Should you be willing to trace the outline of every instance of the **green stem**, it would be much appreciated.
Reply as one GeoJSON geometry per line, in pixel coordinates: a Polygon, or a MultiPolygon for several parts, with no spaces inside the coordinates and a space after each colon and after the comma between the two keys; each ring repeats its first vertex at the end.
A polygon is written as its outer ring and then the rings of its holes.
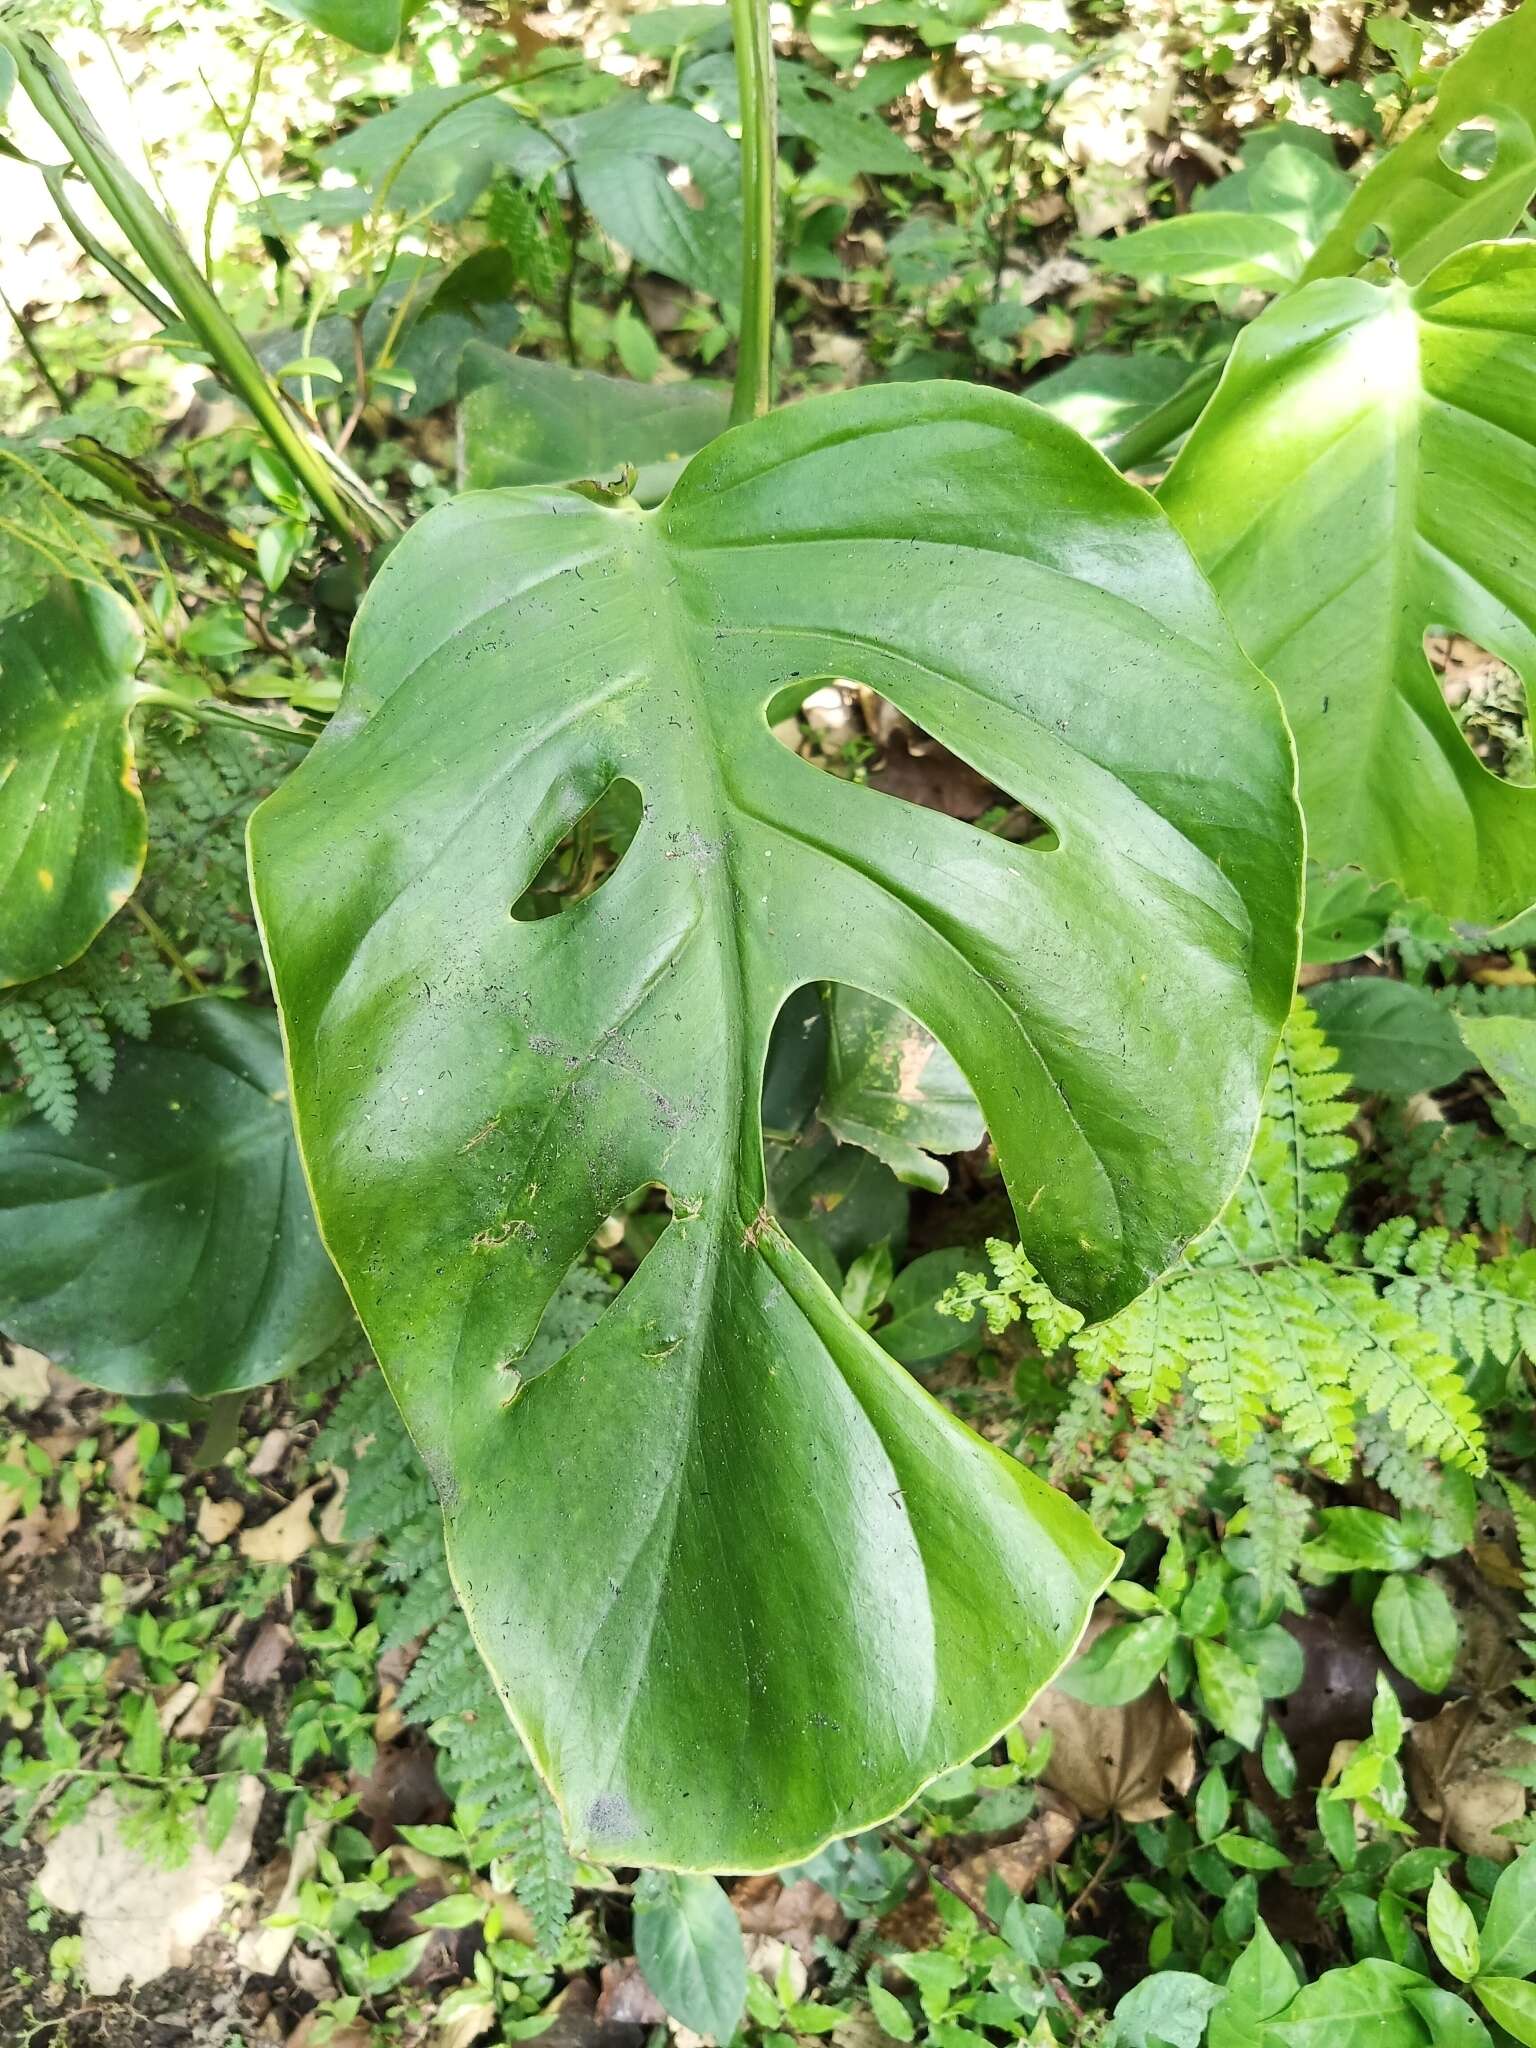
{"type": "Polygon", "coordinates": [[[135,692],[135,702],[171,709],[206,725],[222,727],[307,748],[314,744],[320,732],[286,726],[271,720],[243,714],[209,698],[192,699],[171,690],[141,683],[135,692]]]}
{"type": "Polygon", "coordinates": [[[773,355],[777,217],[777,118],[774,56],[770,33],[768,0],[730,0],[740,104],[743,218],[743,287],[737,368],[731,413],[732,425],[766,414],[773,404],[773,355]]]}
{"type": "Polygon", "coordinates": [[[201,1470],[221,1464],[238,1440],[240,1418],[250,1390],[241,1389],[216,1396],[208,1406],[206,1424],[200,1441],[192,1452],[192,1464],[201,1470]]]}
{"type": "Polygon", "coordinates": [[[1172,442],[1193,427],[1219,381],[1224,365],[1219,363],[1202,367],[1174,394],[1110,444],[1105,452],[1109,460],[1120,470],[1131,469],[1152,461],[1172,442]]]}
{"type": "Polygon", "coordinates": [[[69,401],[38,344],[30,323],[1,291],[0,302],[11,321],[26,353],[61,414],[68,414],[69,401]]]}
{"type": "Polygon", "coordinates": [[[333,471],[287,409],[279,391],[257,360],[181,241],[176,229],[113,151],[66,71],[41,35],[0,27],[0,44],[15,60],[20,80],[37,111],[59,137],[73,161],[209,355],[225,382],[244,402],[330,526],[351,561],[360,562],[354,523],[336,485],[333,471]]]}
{"type": "Polygon", "coordinates": [[[194,996],[206,995],[206,986],[168,934],[137,898],[131,898],[128,907],[134,917],[170,966],[184,980],[194,996]]]}

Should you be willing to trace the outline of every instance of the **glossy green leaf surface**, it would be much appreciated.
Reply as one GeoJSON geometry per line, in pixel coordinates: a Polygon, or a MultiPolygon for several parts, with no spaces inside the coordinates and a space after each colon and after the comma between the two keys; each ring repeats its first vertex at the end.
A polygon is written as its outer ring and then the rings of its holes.
{"type": "Polygon", "coordinates": [[[134,1395],[189,1394],[199,1398],[266,1382],[306,1363],[342,1335],[350,1317],[345,1295],[319,1241],[294,1146],[278,1030],[272,1014],[215,997],[159,1012],[149,1041],[122,1045],[111,1090],[82,1099],[78,1121],[65,1137],[36,1117],[0,1132],[0,1329],[94,1384],[134,1395]]]}
{"type": "Polygon", "coordinates": [[[1278,684],[1296,736],[1311,855],[1325,868],[1355,865],[1456,917],[1493,924],[1536,900],[1536,792],[1495,778],[1463,738],[1423,649],[1426,630],[1459,631],[1536,680],[1536,244],[1482,244],[1453,256],[1420,286],[1325,279],[1272,306],[1242,333],[1216,393],[1176,460],[1160,495],[1210,577],[1249,654],[1278,684]]]}
{"type": "Polygon", "coordinates": [[[1027,399],[1102,447],[1173,395],[1187,379],[1189,367],[1181,359],[1152,353],[1125,355],[1096,351],[1072,358],[1065,366],[1029,381],[1027,399]]]}
{"type": "Polygon", "coordinates": [[[1425,987],[1376,975],[1352,975],[1317,984],[1307,995],[1326,1039],[1339,1052],[1339,1064],[1359,1090],[1404,1095],[1449,1085],[1475,1064],[1453,1014],[1425,987]]]}
{"type": "Polygon", "coordinates": [[[594,479],[612,483],[626,463],[637,468],[636,494],[641,503],[652,503],[670,487],[685,460],[726,428],[730,402],[729,387],[706,379],[654,386],[506,352],[473,341],[465,351],[460,372],[460,417],[463,485],[470,489],[594,479]]]}
{"type": "Polygon", "coordinates": [[[1517,227],[1536,188],[1536,0],[1526,0],[1511,15],[1488,26],[1445,72],[1432,110],[1405,139],[1396,140],[1362,181],[1338,220],[1309,260],[1301,281],[1347,276],[1378,251],[1374,243],[1384,240],[1398,271],[1410,284],[1422,280],[1443,259],[1474,241],[1506,235],[1517,227]],[[1494,159],[1481,176],[1468,175],[1445,160],[1456,132],[1473,123],[1492,129],[1496,139],[1494,159]]]}
{"type": "Polygon", "coordinates": [[[1518,1978],[1487,1975],[1478,1979],[1473,1988],[1488,2014],[1514,2040],[1528,2048],[1536,2048],[1536,1984],[1518,1978]]]}
{"type": "Polygon", "coordinates": [[[805,982],[844,980],[901,1006],[946,1044],[988,1119],[1030,1253],[1058,1292],[1103,1315],[1141,1289],[1220,1205],[1243,1163],[1295,966],[1299,845],[1286,731],[1164,516],[1070,433],[1005,394],[934,384],[811,400],[714,441],[656,513],[567,492],[469,494],[434,512],[389,556],[357,620],[341,712],[303,765],[251,821],[253,880],[284,1016],[300,1138],[324,1231],[442,1492],[455,1577],[480,1645],[580,1847],[612,1860],[740,1870],[779,1864],[899,1808],[922,1782],[983,1746],[1070,1654],[1114,1557],[1074,1507],[946,1415],[853,1321],[768,1215],[759,1106],[774,1015],[805,982]],[[1055,828],[1056,846],[1021,847],[818,770],[772,737],[769,706],[828,673],[863,679],[1055,828]],[[516,1365],[564,1271],[611,1209],[647,1182],[666,1188],[674,1219],[593,1334],[526,1386],[516,1365]],[[509,911],[564,831],[620,778],[643,794],[641,829],[599,891],[557,916],[519,923],[509,911]]]}
{"type": "Polygon", "coordinates": [[[933,1154],[967,1151],[980,1143],[985,1132],[981,1110],[957,1065],[935,1038],[903,1013],[858,989],[836,985],[830,995],[826,1077],[818,1114],[839,1141],[861,1145],[884,1161],[902,1181],[941,1193],[948,1184],[948,1170],[933,1154]]]}
{"type": "Polygon", "coordinates": [[[1536,1977],[1536,1856],[1526,1849],[1508,1866],[1497,1881],[1482,1932],[1481,1968],[1490,1976],[1536,1977]]]}
{"type": "Polygon", "coordinates": [[[0,987],[42,976],[76,958],[124,903],[139,879],[146,851],[146,814],[136,778],[128,721],[136,698],[135,674],[143,651],[142,635],[128,604],[109,591],[60,579],[30,608],[0,619],[0,987]]]}
{"type": "Polygon", "coordinates": [[[1501,1090],[1520,1121],[1536,1126],[1536,1018],[1515,1016],[1458,1017],[1457,1021],[1464,1044],[1501,1090]]]}
{"type": "Polygon", "coordinates": [[[1384,1580],[1373,1603],[1372,1616],[1378,1640],[1395,1668],[1426,1692],[1438,1693],[1447,1688],[1459,1648],[1459,1628],[1450,1601],[1434,1579],[1395,1573],[1384,1580]]]}
{"type": "Polygon", "coordinates": [[[729,2042],[739,2025],[747,1991],[747,1967],[741,1924],[723,1888],[711,1878],[652,1870],[642,1873],[635,1892],[634,1935],[636,1957],[646,1981],[669,2014],[693,2030],[719,2042],[729,2042]]]}
{"type": "Polygon", "coordinates": [[[1154,223],[1123,236],[1108,246],[1088,244],[1109,271],[1141,279],[1164,279],[1191,283],[1252,286],[1272,292],[1285,290],[1298,280],[1307,252],[1296,232],[1285,222],[1254,213],[1201,211],[1154,223]]]}
{"type": "Polygon", "coordinates": [[[1291,2003],[1264,2024],[1263,2048],[1424,2048],[1424,2030],[1407,2000],[1407,1994],[1427,1981],[1417,1973],[1388,1961],[1370,1958],[1343,1969],[1330,1970],[1318,1981],[1302,1988],[1291,2003]]]}
{"type": "Polygon", "coordinates": [[[305,23],[370,55],[386,55],[399,39],[404,25],[421,0],[267,0],[267,4],[280,14],[305,23]]]}

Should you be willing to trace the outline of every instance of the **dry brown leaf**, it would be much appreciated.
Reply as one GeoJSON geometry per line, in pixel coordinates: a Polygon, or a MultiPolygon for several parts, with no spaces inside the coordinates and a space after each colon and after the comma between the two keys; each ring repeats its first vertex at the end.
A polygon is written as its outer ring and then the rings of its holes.
{"type": "Polygon", "coordinates": [[[1335,77],[1349,68],[1355,53],[1358,36],[1358,24],[1350,9],[1329,3],[1313,9],[1311,20],[1312,33],[1308,56],[1312,69],[1322,78],[1335,77]]]}
{"type": "Polygon", "coordinates": [[[186,1680],[172,1690],[158,1707],[157,1716],[162,1733],[168,1733],[181,1715],[189,1709],[199,1696],[200,1688],[196,1680],[186,1680]]]}
{"type": "Polygon", "coordinates": [[[821,1936],[836,1945],[848,1931],[849,1921],[836,1899],[811,1880],[803,1877],[788,1885],[771,1873],[741,1879],[731,1891],[731,1901],[745,1934],[774,1936],[789,1943],[807,1964],[814,1958],[816,1937],[821,1936]]]}
{"type": "Polygon", "coordinates": [[[216,1500],[205,1496],[199,1507],[196,1522],[197,1535],[209,1545],[217,1545],[226,1541],[243,1520],[245,1511],[243,1504],[233,1499],[216,1500]]]}
{"type": "MultiPolygon", "coordinates": [[[[1495,1830],[1525,1815],[1525,1789],[1497,1767],[1509,1731],[1478,1726],[1479,1704],[1470,1698],[1450,1703],[1431,1719],[1411,1725],[1407,1747],[1407,1778],[1414,1801],[1426,1818],[1441,1825],[1444,1837],[1464,1853],[1506,1862],[1515,1854],[1515,1845],[1495,1830]]],[[[1525,1754],[1517,1736],[1514,1744],[1525,1754]]]]}
{"type": "Polygon", "coordinates": [[[264,1622],[246,1651],[241,1666],[241,1676],[244,1683],[254,1688],[270,1684],[278,1675],[294,1639],[286,1624],[273,1620],[264,1622]]]}
{"type": "MultiPolygon", "coordinates": [[[[300,1888],[313,1872],[333,1824],[329,1816],[315,1813],[304,1823],[288,1855],[281,1886],[268,1911],[275,1916],[288,1917],[296,1906],[300,1888]]],[[[242,1967],[256,1975],[273,1976],[280,1970],[295,1940],[295,1927],[274,1927],[264,1923],[245,1932],[235,1952],[242,1967]]],[[[275,1866],[269,1865],[263,1875],[263,1889],[270,1895],[275,1866]]]]}
{"type": "Polygon", "coordinates": [[[806,1962],[787,1942],[770,1935],[746,1936],[743,1946],[748,1971],[771,1985],[777,1985],[783,1972],[793,2001],[797,2002],[804,1997],[809,1985],[809,1972],[806,1962]]]}
{"type": "Polygon", "coordinates": [[[143,1475],[140,1467],[138,1433],[134,1431],[115,1446],[109,1461],[111,1484],[124,1500],[136,1501],[141,1494],[143,1475]]]}
{"type": "Polygon", "coordinates": [[[1517,1594],[1523,1592],[1524,1578],[1519,1566],[1500,1543],[1490,1541],[1474,1544],[1472,1555],[1481,1576],[1491,1585],[1517,1594]]]}
{"type": "MultiPolygon", "coordinates": [[[[1012,1893],[1024,1895],[1031,1891],[1043,1873],[1066,1853],[1076,1835],[1080,1816],[1066,1800],[1047,1796],[1022,1831],[1012,1841],[987,1848],[945,1869],[950,1884],[966,1899],[982,1903],[990,1876],[999,1875],[1012,1893]]],[[[909,1951],[931,1946],[940,1940],[944,1928],[931,1892],[926,1889],[896,1907],[879,1922],[880,1936],[909,1951]]]]}
{"type": "Polygon", "coordinates": [[[194,1700],[167,1732],[183,1739],[199,1739],[207,1733],[218,1704],[223,1695],[227,1666],[221,1663],[207,1683],[198,1689],[194,1700]]]}
{"type": "Polygon", "coordinates": [[[375,2038],[372,2028],[364,2023],[349,2023],[334,2027],[330,2032],[323,2031],[329,2023],[326,2015],[316,2011],[305,2016],[287,2040],[284,2048],[321,2048],[322,2042],[325,2048],[371,2048],[375,2038]]]}
{"type": "Polygon", "coordinates": [[[667,2024],[667,2013],[647,1983],[635,1958],[631,1957],[603,1964],[595,2016],[601,2024],[627,2024],[643,2027],[667,2024]]]}
{"type": "Polygon", "coordinates": [[[333,1466],[328,1469],[334,1489],[321,1512],[318,1525],[321,1539],[327,1544],[339,1546],[345,1541],[345,1501],[349,1476],[344,1469],[333,1466]]]}
{"type": "Polygon", "coordinates": [[[431,2038],[432,2048],[471,2048],[471,2044],[482,2039],[496,2026],[497,2018],[495,2008],[488,1995],[486,2004],[462,2009],[453,2019],[438,2025],[431,2038]]]}
{"type": "MultiPolygon", "coordinates": [[[[1042,1779],[1089,1819],[1115,1814],[1132,1824],[1162,1818],[1171,1810],[1162,1795],[1164,1785],[1181,1797],[1192,1784],[1196,1765],[1193,1722],[1173,1701],[1160,1678],[1143,1696],[1123,1707],[1088,1706],[1052,1686],[1039,1696],[1022,1718],[1021,1726],[1032,1742],[1049,1729],[1053,1743],[1042,1779]]],[[[1085,1638],[1086,1645],[1109,1621],[1097,1620],[1085,1638]]]]}
{"type": "Polygon", "coordinates": [[[50,1382],[50,1363],[41,1353],[16,1345],[8,1345],[0,1356],[0,1409],[28,1412],[39,1405],[48,1394],[50,1382]]]}
{"type": "Polygon", "coordinates": [[[19,1520],[6,1524],[4,1516],[0,1514],[0,1526],[5,1528],[4,1562],[7,1569],[13,1569],[17,1564],[50,1554],[66,1546],[81,1524],[79,1505],[67,1506],[62,1503],[52,1509],[40,1506],[19,1520]]]}
{"type": "Polygon", "coordinates": [[[322,1482],[315,1482],[301,1491],[287,1506],[263,1523],[242,1530],[237,1545],[242,1556],[255,1563],[291,1564],[304,1555],[319,1539],[310,1514],[322,1482]]]}
{"type": "Polygon", "coordinates": [[[222,1910],[224,1889],[246,1862],[264,1791],[258,1778],[242,1778],[236,1819],[217,1851],[198,1841],[185,1863],[170,1869],[152,1862],[123,1835],[124,1813],[113,1790],[97,1795],[80,1819],[62,1828],[50,1843],[36,1883],[45,1900],[59,1912],[80,1915],[83,1975],[92,1995],[112,1995],[125,1984],[141,1985],[188,1963],[197,1944],[212,1930],[222,1910]]]}
{"type": "Polygon", "coordinates": [[[336,1997],[339,1986],[323,1959],[303,1949],[295,1947],[287,1959],[287,1973],[290,1980],[296,1987],[318,2001],[336,1997]]]}
{"type": "Polygon", "coordinates": [[[246,1469],[250,1477],[263,1478],[273,1475],[282,1464],[291,1440],[291,1433],[287,1428],[276,1427],[267,1431],[250,1460],[246,1469]]]}

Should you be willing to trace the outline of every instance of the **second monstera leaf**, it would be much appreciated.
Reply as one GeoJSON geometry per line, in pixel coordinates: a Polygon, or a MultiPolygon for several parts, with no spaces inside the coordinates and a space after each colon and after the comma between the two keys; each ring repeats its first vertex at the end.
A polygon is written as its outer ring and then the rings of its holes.
{"type": "Polygon", "coordinates": [[[1032,1257],[1056,1290],[1096,1316],[1132,1298],[1218,1210],[1242,1168],[1295,967],[1300,842],[1289,740],[1270,687],[1246,662],[1165,516],[1069,431],[1010,396],[937,384],[816,399],[727,434],[696,458],[656,513],[570,491],[469,494],[431,514],[390,556],[358,617],[341,711],[305,764],[252,819],[253,878],[286,1027],[299,1133],[322,1226],[441,1493],[455,1578],[477,1640],[581,1850],[611,1861],[738,1870],[775,1866],[899,1809],[927,1779],[986,1744],[1069,1656],[1114,1556],[1075,1507],[947,1415],[849,1316],[767,1213],[760,1107],[765,1050],[777,1011],[807,981],[842,981],[898,1004],[943,1041],[978,1097],[1032,1257]],[[866,682],[1054,829],[1027,847],[822,772],[773,738],[769,706],[831,674],[866,682]],[[673,1221],[594,1331],[537,1377],[518,1365],[562,1276],[607,1214],[646,1183],[666,1189],[673,1221]],[[628,853],[596,894],[533,923],[511,913],[553,846],[617,779],[639,787],[645,815],[628,853]]]}
{"type": "Polygon", "coordinates": [[[1160,496],[1200,559],[1249,653],[1278,684],[1296,735],[1311,853],[1325,869],[1355,865],[1454,917],[1494,925],[1536,900],[1536,791],[1499,780],[1479,761],[1456,724],[1425,653],[1426,630],[1462,633],[1536,682],[1536,244],[1495,242],[1459,251],[1419,285],[1340,278],[1316,282],[1263,313],[1241,336],[1217,391],[1176,461],[1160,496]]]}
{"type": "Polygon", "coordinates": [[[342,1335],[351,1321],[346,1297],[319,1241],[294,1146],[277,1024],[270,1011],[207,996],[157,1013],[149,1042],[124,1044],[111,1090],[86,1099],[74,1129],[63,1135],[36,1117],[0,1130],[0,1332],[40,1350],[90,1383],[138,1397],[181,1394],[203,1400],[272,1380],[311,1362],[342,1335]]]}

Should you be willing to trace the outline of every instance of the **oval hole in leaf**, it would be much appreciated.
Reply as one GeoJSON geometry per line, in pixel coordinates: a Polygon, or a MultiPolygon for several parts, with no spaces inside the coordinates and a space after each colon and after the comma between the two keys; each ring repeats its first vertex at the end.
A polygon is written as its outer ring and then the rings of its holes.
{"type": "Polygon", "coordinates": [[[1528,695],[1519,670],[1457,629],[1436,627],[1424,633],[1423,649],[1465,741],[1482,766],[1503,781],[1525,786],[1534,782],[1528,695]]]}
{"type": "Polygon", "coordinates": [[[771,700],[766,714],[771,731],[790,751],[825,771],[968,825],[978,825],[989,835],[1039,852],[1055,851],[1061,842],[1054,828],[985,772],[984,768],[931,736],[890,699],[866,685],[845,677],[829,677],[806,686],[803,679],[771,700]]]}
{"type": "Polygon", "coordinates": [[[948,1170],[934,1154],[962,1153],[978,1146],[984,1137],[984,1117],[958,1066],[934,1034],[903,1009],[856,988],[834,984],[828,1000],[829,1038],[819,1117],[841,1143],[861,1146],[887,1165],[899,1181],[941,1194],[947,1186],[948,1170]]]}
{"type": "Polygon", "coordinates": [[[531,923],[569,910],[599,891],[612,877],[633,842],[643,818],[644,804],[639,788],[627,778],[617,777],[557,839],[532,881],[511,908],[512,919],[531,923]]]}
{"type": "Polygon", "coordinates": [[[1476,117],[1455,128],[1441,140],[1437,151],[1441,163],[1467,183],[1479,183],[1488,177],[1494,166],[1498,152],[1499,136],[1496,124],[1488,117],[1476,117]]]}

